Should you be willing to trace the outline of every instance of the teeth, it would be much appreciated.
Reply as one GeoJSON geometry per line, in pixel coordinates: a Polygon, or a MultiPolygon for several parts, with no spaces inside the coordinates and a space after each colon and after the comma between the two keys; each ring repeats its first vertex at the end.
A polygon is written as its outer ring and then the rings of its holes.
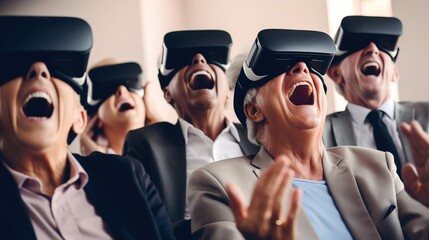
{"type": "Polygon", "coordinates": [[[365,63],[363,67],[363,69],[366,69],[368,67],[374,67],[378,69],[379,69],[379,67],[378,63],[374,62],[367,62],[369,63],[365,63]]]}
{"type": "Polygon", "coordinates": [[[50,96],[45,92],[35,92],[27,96],[26,100],[25,101],[26,104],[30,99],[35,98],[42,98],[46,100],[49,104],[52,104],[52,100],[50,96]]]}
{"type": "Polygon", "coordinates": [[[311,86],[308,82],[297,82],[299,83],[295,83],[289,91],[288,94],[288,98],[290,98],[294,92],[297,87],[301,85],[308,85],[308,91],[307,96],[310,96],[313,90],[311,86]]]}
{"type": "Polygon", "coordinates": [[[196,77],[200,75],[204,75],[211,79],[212,79],[212,78],[211,74],[206,71],[201,70],[201,71],[194,72],[191,76],[191,80],[192,80],[196,77]]]}

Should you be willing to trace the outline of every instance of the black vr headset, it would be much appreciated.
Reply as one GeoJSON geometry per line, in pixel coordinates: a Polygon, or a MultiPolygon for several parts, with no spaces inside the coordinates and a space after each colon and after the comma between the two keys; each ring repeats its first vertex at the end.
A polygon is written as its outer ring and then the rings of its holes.
{"type": "Polygon", "coordinates": [[[102,66],[91,69],[88,74],[89,79],[88,84],[88,107],[87,111],[90,116],[96,113],[100,105],[109,97],[114,94],[121,85],[125,86],[129,91],[137,94],[142,97],[144,92],[142,85],[142,70],[139,64],[135,62],[124,63],[102,66]]]}
{"type": "Polygon", "coordinates": [[[88,23],[81,19],[69,17],[38,17],[16,16],[0,16],[0,85],[21,76],[25,76],[34,62],[40,61],[46,63],[51,75],[64,81],[70,85],[81,97],[81,102],[84,107],[86,106],[86,69],[90,51],[92,44],[92,32],[88,23]]]}
{"type": "Polygon", "coordinates": [[[359,16],[349,16],[344,17],[338,30],[335,37],[335,42],[338,46],[338,50],[334,59],[333,63],[341,62],[344,58],[351,54],[368,46],[370,42],[374,42],[380,50],[387,53],[391,57],[393,61],[396,61],[399,51],[397,44],[399,37],[402,33],[402,24],[399,19],[392,17],[381,17],[359,16]]]}
{"type": "Polygon", "coordinates": [[[246,60],[245,60],[236,84],[234,94],[234,109],[236,114],[243,126],[245,126],[246,118],[243,107],[245,95],[249,89],[260,87],[270,80],[283,73],[286,72],[298,62],[305,62],[310,71],[318,76],[322,80],[325,91],[327,90],[322,75],[326,74],[327,71],[336,51],[336,47],[331,37],[322,32],[314,31],[296,30],[274,29],[267,29],[259,32],[246,60]]]}
{"type": "Polygon", "coordinates": [[[215,64],[225,71],[229,65],[229,58],[230,48],[232,44],[232,40],[230,36],[226,31],[218,30],[191,30],[187,31],[180,31],[170,32],[165,35],[162,49],[162,53],[159,65],[159,72],[158,77],[160,81],[160,84],[163,89],[167,86],[175,74],[182,68],[187,65],[191,64],[191,61],[195,54],[200,53],[204,56],[208,63],[215,64]]]}

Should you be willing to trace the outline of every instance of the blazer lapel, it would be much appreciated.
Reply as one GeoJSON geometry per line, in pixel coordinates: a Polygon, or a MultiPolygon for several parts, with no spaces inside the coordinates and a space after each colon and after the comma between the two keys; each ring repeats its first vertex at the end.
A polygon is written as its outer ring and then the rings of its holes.
{"type": "Polygon", "coordinates": [[[343,112],[338,114],[336,118],[332,118],[332,128],[336,143],[336,146],[347,145],[356,145],[356,141],[354,135],[352,121],[351,116],[347,109],[343,112]]]}
{"type": "Polygon", "coordinates": [[[409,123],[414,118],[413,113],[414,115],[414,108],[409,108],[405,107],[398,103],[395,103],[395,116],[397,128],[402,146],[406,157],[407,158],[403,160],[406,162],[413,162],[413,159],[411,149],[410,149],[408,140],[405,135],[404,135],[400,129],[400,124],[403,122],[409,123]]]}
{"type": "Polygon", "coordinates": [[[240,124],[238,123],[234,123],[235,126],[239,135],[240,139],[239,143],[240,147],[245,155],[251,155],[257,153],[260,148],[257,146],[251,143],[248,139],[247,132],[245,128],[240,124]]]}
{"type": "Polygon", "coordinates": [[[36,239],[35,233],[31,222],[26,210],[26,208],[21,197],[15,181],[12,176],[7,170],[3,164],[0,158],[0,218],[1,218],[0,222],[6,222],[9,224],[7,226],[1,225],[0,229],[5,228],[0,232],[14,232],[9,236],[16,236],[16,239],[36,239]]]}
{"type": "MultiPolygon", "coordinates": [[[[309,219],[305,212],[301,210],[298,216],[298,221],[297,225],[298,231],[298,239],[306,239],[310,240],[314,239],[318,239],[317,235],[309,219]]],[[[274,161],[268,152],[262,147],[261,147],[260,151],[254,158],[251,162],[251,165],[255,167],[254,172],[258,179],[262,173],[267,167],[271,165],[274,161]]],[[[287,188],[286,204],[284,206],[290,206],[291,193],[293,188],[291,184],[287,188]]],[[[283,216],[286,216],[287,211],[288,207],[283,210],[283,216]]]]}
{"type": "Polygon", "coordinates": [[[333,153],[329,152],[327,152],[325,148],[323,156],[323,163],[324,171],[327,183],[335,203],[354,239],[380,239],[380,237],[376,227],[373,222],[361,197],[361,195],[353,173],[342,157],[333,153]]]}

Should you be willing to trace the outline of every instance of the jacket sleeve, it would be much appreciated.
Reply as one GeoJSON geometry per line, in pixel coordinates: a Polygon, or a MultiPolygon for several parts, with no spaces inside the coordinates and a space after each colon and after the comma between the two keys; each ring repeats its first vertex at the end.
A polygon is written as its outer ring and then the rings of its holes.
{"type": "Polygon", "coordinates": [[[136,161],[131,159],[133,163],[136,175],[139,183],[142,188],[146,194],[147,201],[151,212],[155,221],[156,226],[161,236],[161,239],[175,239],[174,233],[173,233],[171,224],[163,203],[154,184],[152,182],[148,174],[146,173],[142,164],[136,161]]]}
{"type": "Polygon", "coordinates": [[[188,186],[188,198],[190,206],[190,211],[192,218],[191,227],[192,225],[192,235],[193,239],[243,239],[243,237],[236,227],[234,217],[229,205],[229,198],[222,184],[210,173],[204,169],[200,169],[195,171],[194,171],[190,178],[188,186]]]}

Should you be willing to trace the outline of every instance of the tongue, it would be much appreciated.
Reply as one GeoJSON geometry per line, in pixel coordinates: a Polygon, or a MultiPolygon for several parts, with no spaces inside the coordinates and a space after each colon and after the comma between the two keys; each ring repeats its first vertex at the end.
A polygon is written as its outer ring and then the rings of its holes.
{"type": "Polygon", "coordinates": [[[190,80],[190,87],[194,90],[207,89],[211,89],[214,87],[214,83],[213,80],[204,75],[200,75],[190,80]]]}
{"type": "Polygon", "coordinates": [[[312,105],[313,103],[313,98],[312,94],[308,94],[309,88],[309,86],[303,85],[296,87],[295,91],[293,93],[290,97],[289,99],[293,104],[298,105],[312,105]]]}
{"type": "Polygon", "coordinates": [[[28,117],[44,117],[48,118],[52,116],[53,110],[53,105],[48,103],[47,99],[41,98],[32,98],[27,102],[23,108],[24,114],[28,117]]]}

